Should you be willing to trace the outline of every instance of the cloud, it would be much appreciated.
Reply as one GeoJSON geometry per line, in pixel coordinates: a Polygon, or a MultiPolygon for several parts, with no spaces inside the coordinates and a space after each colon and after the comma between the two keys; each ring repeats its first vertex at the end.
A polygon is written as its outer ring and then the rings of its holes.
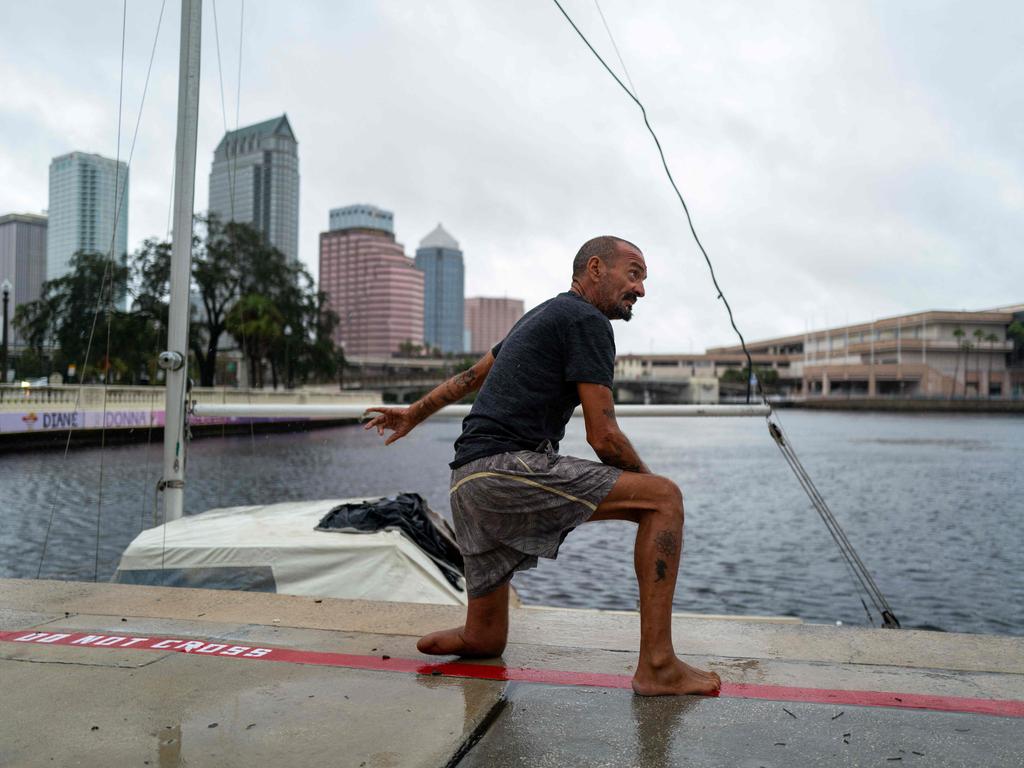
{"type": "MultiPolygon", "coordinates": [[[[979,308],[1020,301],[1024,157],[1019,141],[1022,17],[1008,1],[962,11],[958,4],[652,3],[642,6],[607,0],[602,6],[741,327],[748,339],[802,332],[807,324],[833,324],[934,307],[979,308]]],[[[522,296],[529,306],[568,286],[568,264],[580,242],[596,233],[618,233],[640,244],[649,256],[651,279],[632,323],[616,325],[620,351],[668,351],[734,343],[734,335],[636,108],[603,71],[553,6],[547,3],[348,3],[246,4],[239,116],[243,125],[287,112],[300,141],[300,256],[316,273],[318,236],[332,207],[363,200],[395,210],[398,235],[409,252],[441,220],[465,250],[468,294],[522,296]]],[[[113,155],[120,46],[120,3],[16,8],[0,49],[0,74],[6,83],[0,134],[1,210],[44,208],[49,158],[76,147],[113,155]]],[[[168,4],[131,178],[130,242],[165,231],[176,100],[178,9],[168,4]]],[[[226,116],[222,110],[212,13],[206,8],[196,203],[205,207],[209,165],[225,124],[234,127],[240,3],[223,0],[217,6],[226,116]]],[[[130,3],[124,131],[133,125],[160,3],[130,3]]],[[[614,68],[619,66],[592,2],[569,0],[565,6],[614,68]]]]}

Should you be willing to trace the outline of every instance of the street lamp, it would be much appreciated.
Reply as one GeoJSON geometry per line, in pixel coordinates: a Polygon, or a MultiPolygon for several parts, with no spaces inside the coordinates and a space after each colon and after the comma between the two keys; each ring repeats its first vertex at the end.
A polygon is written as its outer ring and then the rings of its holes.
{"type": "Polygon", "coordinates": [[[8,311],[9,297],[12,286],[9,280],[5,279],[2,284],[2,306],[3,316],[2,339],[0,350],[0,383],[7,383],[8,353],[8,311]]]}

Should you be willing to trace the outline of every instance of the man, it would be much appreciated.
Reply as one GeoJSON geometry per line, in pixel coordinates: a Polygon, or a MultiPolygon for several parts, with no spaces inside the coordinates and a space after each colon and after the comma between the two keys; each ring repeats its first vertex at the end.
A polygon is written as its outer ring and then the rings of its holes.
{"type": "Polygon", "coordinates": [[[476,390],[480,391],[455,446],[450,497],[457,540],[465,560],[469,602],[464,626],[423,636],[417,646],[422,653],[482,657],[501,655],[507,642],[509,581],[515,571],[536,566],[539,557],[554,558],[564,537],[580,523],[607,520],[627,520],[638,524],[634,558],[640,594],[641,632],[640,657],[631,686],[638,695],[715,694],[721,685],[717,674],[688,666],[675,655],[671,637],[671,609],[683,539],[683,508],[681,491],[671,480],[652,474],[616,423],[612,393],[615,346],[610,320],[631,318],[633,306],[645,294],[646,264],[640,249],[619,237],[603,236],[585,242],[574,259],[571,289],[526,313],[504,339],[470,369],[446,381],[409,408],[377,408],[366,429],[393,430],[385,444],[394,442],[436,411],[476,390]],[[579,403],[583,407],[587,438],[601,462],[560,456],[555,452],[572,412],[579,403]]]}

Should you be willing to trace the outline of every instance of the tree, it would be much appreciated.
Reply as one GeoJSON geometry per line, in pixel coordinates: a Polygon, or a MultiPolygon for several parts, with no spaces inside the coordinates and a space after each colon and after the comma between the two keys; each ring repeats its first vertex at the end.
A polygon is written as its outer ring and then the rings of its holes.
{"type": "Polygon", "coordinates": [[[297,308],[297,316],[290,315],[289,325],[293,329],[292,340],[286,344],[284,363],[287,377],[290,373],[302,383],[318,378],[339,380],[346,363],[342,350],[334,342],[333,335],[339,323],[338,315],[327,307],[327,297],[324,292],[312,290],[312,278],[302,269],[299,280],[308,283],[307,289],[302,292],[303,297],[297,308]]]}
{"type": "Polygon", "coordinates": [[[1022,351],[1024,351],[1024,323],[1015,319],[1007,328],[1007,335],[1013,339],[1015,343],[1015,356],[1022,351]]]}
{"type": "Polygon", "coordinates": [[[1014,320],[1007,328],[1007,335],[1014,340],[1014,349],[1011,356],[1008,356],[1010,364],[1015,367],[1019,365],[1024,359],[1024,323],[1018,320],[1014,320]]]}
{"type": "Polygon", "coordinates": [[[253,385],[262,388],[264,384],[263,369],[263,360],[268,357],[273,347],[283,334],[283,316],[270,298],[259,294],[247,294],[234,303],[226,318],[226,327],[242,348],[250,368],[250,380],[253,385]]]}
{"type": "Polygon", "coordinates": [[[410,339],[406,339],[399,344],[398,349],[399,356],[404,357],[419,357],[423,352],[423,346],[414,342],[410,339]]]}
{"type": "MultiPolygon", "coordinates": [[[[253,383],[263,384],[262,365],[269,363],[275,387],[279,370],[297,373],[301,381],[324,376],[334,381],[345,361],[332,338],[339,321],[328,308],[325,294],[316,291],[310,274],[267,242],[263,234],[250,225],[199,217],[192,245],[189,348],[196,362],[202,387],[214,385],[221,340],[229,332],[236,337],[253,371],[253,383]],[[282,331],[287,325],[294,332],[287,338],[282,331]]],[[[79,253],[72,258],[70,274],[44,284],[42,298],[17,307],[14,323],[30,348],[29,363],[61,369],[74,362],[83,381],[101,372],[103,380],[154,381],[155,360],[167,337],[171,243],[148,238],[134,255],[132,269],[101,254],[79,253]],[[130,279],[135,289],[130,310],[123,309],[130,279]]]]}
{"type": "MultiPolygon", "coordinates": [[[[226,319],[231,307],[243,293],[243,284],[250,274],[261,271],[248,269],[263,258],[268,247],[261,233],[248,225],[231,222],[224,224],[214,215],[206,218],[196,217],[196,233],[193,237],[190,295],[190,323],[189,346],[199,367],[200,386],[213,386],[220,341],[227,330],[226,319]]],[[[146,306],[163,305],[165,319],[169,289],[171,244],[147,240],[136,256],[137,270],[141,286],[139,304],[146,306]]]]}
{"type": "Polygon", "coordinates": [[[976,340],[974,346],[975,350],[977,382],[977,393],[979,397],[981,395],[980,366],[981,344],[985,339],[985,333],[981,328],[976,328],[973,333],[976,340]]]}
{"type": "Polygon", "coordinates": [[[47,350],[54,350],[49,364],[61,370],[74,363],[80,382],[99,377],[104,381],[125,381],[135,383],[146,378],[146,368],[156,346],[157,327],[147,313],[122,310],[127,293],[129,270],[125,264],[99,253],[79,252],[72,256],[68,274],[43,283],[41,298],[21,306],[15,313],[14,323],[37,360],[44,360],[47,350]]]}
{"type": "MultiPolygon", "coordinates": [[[[236,303],[247,297],[260,296],[274,307],[279,333],[248,342],[247,335],[252,322],[262,334],[270,316],[258,299],[249,299],[232,324],[244,355],[258,349],[259,360],[249,359],[253,383],[262,382],[264,377],[252,367],[269,363],[275,387],[279,370],[295,372],[302,381],[319,376],[335,379],[340,359],[332,338],[338,317],[326,308],[326,296],[316,291],[310,274],[266,241],[264,234],[247,223],[223,222],[213,216],[197,218],[197,234],[193,241],[192,270],[192,307],[189,345],[196,360],[201,386],[214,386],[220,345],[225,333],[236,335],[229,326],[228,317],[236,303]],[[287,338],[282,330],[287,326],[293,331],[287,338]]],[[[141,287],[139,306],[166,306],[170,268],[170,244],[147,241],[136,257],[141,287]]]]}
{"type": "MultiPolygon", "coordinates": [[[[724,371],[720,377],[720,381],[730,383],[738,383],[746,385],[748,378],[747,367],[740,368],[729,368],[724,371]]],[[[778,383],[779,376],[778,371],[773,368],[754,367],[754,373],[759,381],[763,386],[770,387],[778,383]]]]}
{"type": "Polygon", "coordinates": [[[992,365],[994,354],[994,344],[999,341],[999,337],[994,333],[990,332],[985,336],[985,340],[990,344],[990,353],[988,357],[988,370],[987,383],[988,389],[987,396],[991,398],[992,380],[992,365]]]}
{"type": "MultiPolygon", "coordinates": [[[[965,334],[964,330],[960,327],[956,327],[953,332],[953,336],[957,339],[957,346],[956,365],[954,373],[951,397],[955,397],[960,365],[960,359],[963,352],[963,338],[965,334]]],[[[964,388],[966,393],[966,375],[964,388]]]]}

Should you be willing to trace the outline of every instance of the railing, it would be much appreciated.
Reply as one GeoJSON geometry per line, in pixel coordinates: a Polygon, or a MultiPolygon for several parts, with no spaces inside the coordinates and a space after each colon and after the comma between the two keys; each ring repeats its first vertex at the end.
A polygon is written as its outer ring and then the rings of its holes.
{"type": "MultiPolygon", "coordinates": [[[[83,410],[119,409],[162,410],[165,402],[165,391],[163,386],[136,386],[55,385],[35,387],[0,386],[0,410],[72,410],[76,408],[83,410]]],[[[277,390],[243,389],[216,387],[212,388],[193,388],[191,398],[201,403],[240,404],[320,404],[377,401],[380,393],[370,391],[357,392],[313,389],[277,390]]]]}
{"type": "MultiPolygon", "coordinates": [[[[360,418],[371,403],[326,405],[271,405],[198,403],[193,411],[197,417],[280,417],[309,418],[360,418]]],[[[615,412],[617,417],[737,417],[764,416],[769,413],[769,407],[761,405],[616,405],[615,412]]],[[[450,405],[440,410],[432,419],[463,419],[470,411],[471,405],[450,405]]],[[[572,416],[582,418],[582,409],[578,407],[572,416]]]]}

